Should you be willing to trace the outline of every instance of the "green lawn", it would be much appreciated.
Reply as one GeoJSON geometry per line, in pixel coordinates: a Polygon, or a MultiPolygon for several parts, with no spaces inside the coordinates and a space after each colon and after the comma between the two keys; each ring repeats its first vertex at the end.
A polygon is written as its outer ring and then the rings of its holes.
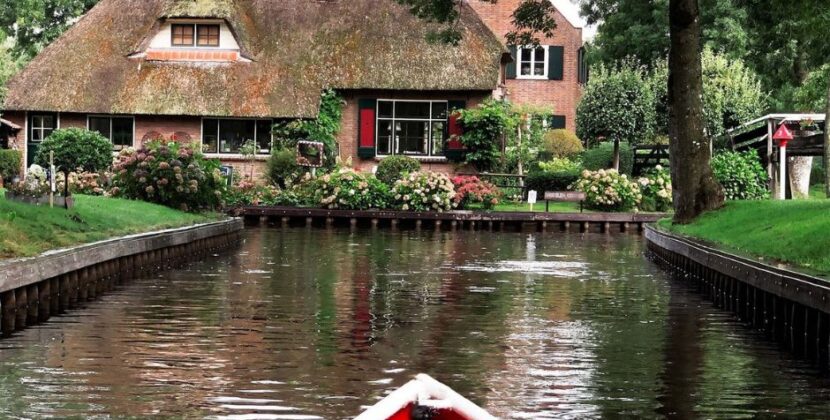
{"type": "Polygon", "coordinates": [[[729,202],[724,209],[703,215],[692,224],[683,226],[672,226],[668,220],[660,221],[661,226],[675,232],[709,241],[721,245],[728,250],[756,257],[772,263],[782,262],[826,276],[830,275],[830,200],[799,200],[797,201],[759,201],[729,202]]]}
{"type": "Polygon", "coordinates": [[[222,217],[218,214],[210,214],[204,215],[185,213],[165,207],[143,202],[109,198],[75,195],[76,207],[69,211],[59,208],[33,206],[6,200],[0,189],[0,258],[35,256],[47,250],[96,241],[118,236],[181,226],[218,219],[222,217]]]}
{"type": "Polygon", "coordinates": [[[817,184],[819,185],[815,185],[811,186],[810,193],[810,198],[813,199],[825,199],[826,197],[824,186],[823,184],[817,184]]]}

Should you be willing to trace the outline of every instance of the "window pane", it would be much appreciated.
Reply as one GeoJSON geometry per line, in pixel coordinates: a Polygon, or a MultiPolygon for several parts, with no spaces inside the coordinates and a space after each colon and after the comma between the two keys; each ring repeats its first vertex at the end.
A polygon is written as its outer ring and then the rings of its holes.
{"type": "Polygon", "coordinates": [[[545,65],[543,61],[542,63],[536,63],[534,67],[534,75],[537,76],[544,76],[545,69],[545,65]]]}
{"type": "Polygon", "coordinates": [[[33,128],[32,130],[31,139],[32,142],[39,142],[43,140],[42,131],[42,130],[37,128],[33,128]]]}
{"type": "Polygon", "coordinates": [[[218,120],[214,119],[203,119],[202,136],[202,142],[204,153],[218,153],[218,120]]]}
{"type": "Polygon", "coordinates": [[[54,116],[50,115],[42,116],[42,120],[43,128],[52,129],[56,126],[55,125],[54,116]]]}
{"type": "Polygon", "coordinates": [[[392,150],[390,146],[391,142],[392,121],[378,121],[377,153],[381,155],[390,155],[392,150]]]}
{"type": "Polygon", "coordinates": [[[194,39],[193,29],[193,25],[188,25],[181,24],[177,25],[172,25],[172,45],[177,46],[192,46],[194,39]]]}
{"type": "Polygon", "coordinates": [[[432,119],[439,119],[443,120],[447,118],[447,110],[448,104],[445,102],[433,102],[432,107],[432,119]]]}
{"type": "Polygon", "coordinates": [[[444,142],[445,122],[432,122],[432,155],[442,155],[443,153],[444,142]]]}
{"type": "Polygon", "coordinates": [[[112,141],[114,146],[114,150],[120,150],[126,147],[129,147],[133,145],[133,118],[112,118],[112,141]]]}
{"type": "Polygon", "coordinates": [[[110,118],[104,117],[89,117],[89,129],[92,131],[96,131],[108,139],[112,140],[110,129],[110,118]]]}
{"type": "Polygon", "coordinates": [[[429,123],[421,121],[398,121],[396,127],[397,129],[398,153],[405,154],[428,154],[427,141],[429,134],[429,123]]]}
{"type": "Polygon", "coordinates": [[[378,116],[381,118],[391,118],[393,115],[393,102],[389,101],[378,101],[378,116]]]}
{"type": "Polygon", "coordinates": [[[219,36],[220,30],[219,25],[198,25],[197,30],[197,45],[202,46],[219,46],[219,36]]]}
{"type": "Polygon", "coordinates": [[[396,102],[395,114],[395,118],[429,118],[430,112],[430,102],[396,102]]]}
{"type": "Polygon", "coordinates": [[[531,50],[529,49],[521,49],[520,60],[524,62],[526,61],[530,61],[531,59],[531,50]]]}
{"type": "Polygon", "coordinates": [[[269,154],[271,150],[272,140],[271,132],[272,122],[271,120],[260,120],[256,122],[257,126],[257,146],[258,148],[257,153],[264,154],[269,154]]]}
{"type": "Polygon", "coordinates": [[[43,117],[38,115],[34,115],[33,117],[32,115],[32,127],[33,129],[38,128],[42,128],[43,126],[43,117]]]}
{"type": "Polygon", "coordinates": [[[220,153],[238,153],[241,146],[245,141],[254,139],[254,133],[255,121],[251,120],[221,120],[219,132],[219,145],[220,153]]]}
{"type": "Polygon", "coordinates": [[[544,62],[545,60],[545,50],[543,47],[539,47],[535,49],[534,57],[536,62],[544,62]]]}

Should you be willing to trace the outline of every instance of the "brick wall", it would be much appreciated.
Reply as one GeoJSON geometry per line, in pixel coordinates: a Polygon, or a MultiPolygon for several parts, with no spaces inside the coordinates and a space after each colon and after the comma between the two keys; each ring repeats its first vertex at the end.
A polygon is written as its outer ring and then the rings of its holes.
{"type": "MultiPolygon", "coordinates": [[[[511,79],[506,81],[507,96],[512,102],[520,104],[532,104],[552,106],[556,115],[564,115],[566,119],[566,125],[568,129],[575,130],[576,107],[581,94],[581,87],[578,82],[578,51],[582,45],[582,29],[574,27],[561,13],[557,12],[555,17],[557,24],[553,37],[540,39],[541,44],[545,45],[564,46],[564,65],[563,80],[533,80],[511,79]]],[[[505,42],[505,35],[513,29],[511,15],[522,0],[500,0],[495,4],[475,0],[468,3],[478,14],[495,35],[505,42]]]]}
{"type": "MultiPolygon", "coordinates": [[[[347,105],[343,108],[342,128],[337,138],[340,146],[340,156],[344,159],[351,157],[355,168],[365,171],[369,171],[380,162],[376,159],[362,159],[357,156],[358,142],[358,101],[363,98],[380,99],[442,100],[456,100],[465,101],[467,107],[474,107],[490,96],[492,92],[405,92],[367,91],[347,91],[342,93],[347,105]]],[[[424,161],[421,169],[432,171],[448,173],[452,173],[465,168],[459,168],[457,164],[449,162],[432,163],[424,161]]]]}

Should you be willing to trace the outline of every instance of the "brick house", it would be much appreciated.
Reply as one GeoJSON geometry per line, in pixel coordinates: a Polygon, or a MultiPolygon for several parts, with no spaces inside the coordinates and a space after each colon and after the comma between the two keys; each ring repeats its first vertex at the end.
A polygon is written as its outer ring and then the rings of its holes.
{"type": "Polygon", "coordinates": [[[581,44],[581,29],[559,13],[557,34],[535,51],[511,48],[518,60],[513,61],[501,38],[509,29],[509,15],[519,0],[502,0],[496,5],[472,1],[463,5],[460,22],[464,40],[456,47],[426,41],[431,25],[415,18],[406,8],[391,0],[310,1],[306,0],[102,0],[9,82],[3,118],[22,128],[17,144],[24,152],[24,162],[30,163],[40,142],[55,129],[73,127],[95,129],[112,141],[115,151],[159,136],[177,141],[201,143],[205,154],[236,166],[245,165],[238,149],[245,140],[256,140],[260,162],[269,155],[272,143],[270,128],[274,121],[317,117],[321,91],[335,88],[346,100],[339,138],[340,157],[352,157],[356,166],[368,170],[386,155],[405,154],[419,158],[429,170],[451,171],[461,145],[451,137],[460,132],[451,111],[456,108],[471,107],[492,96],[509,98],[513,101],[552,104],[560,115],[553,124],[573,128],[575,105],[580,93],[578,68],[581,44]]]}

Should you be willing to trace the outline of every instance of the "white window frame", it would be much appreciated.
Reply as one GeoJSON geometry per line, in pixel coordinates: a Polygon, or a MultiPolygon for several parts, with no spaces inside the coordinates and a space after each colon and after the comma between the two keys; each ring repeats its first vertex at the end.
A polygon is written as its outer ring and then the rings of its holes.
{"type": "Polygon", "coordinates": [[[522,75],[522,50],[531,50],[531,55],[530,68],[532,72],[538,62],[536,60],[534,47],[530,46],[522,47],[517,47],[517,55],[515,64],[516,66],[516,75],[517,79],[546,80],[548,79],[549,71],[549,64],[550,54],[548,45],[541,45],[535,48],[543,48],[544,52],[543,66],[544,70],[543,75],[522,75]]]}
{"type": "MultiPolygon", "coordinates": [[[[53,132],[59,129],[59,113],[53,113],[47,112],[41,113],[35,112],[27,115],[26,127],[27,131],[27,137],[30,129],[32,133],[36,130],[41,131],[41,139],[38,141],[32,141],[32,143],[40,143],[48,137],[43,135],[46,130],[50,130],[53,132]],[[48,128],[42,124],[38,127],[28,125],[30,118],[38,117],[42,117],[47,116],[54,116],[54,127],[48,128]]],[[[27,139],[27,146],[28,144],[28,137],[27,139]]]]}
{"type": "Polygon", "coordinates": [[[445,137],[443,142],[447,141],[446,134],[449,122],[449,100],[419,100],[397,99],[379,99],[376,101],[375,136],[375,152],[377,157],[400,156],[406,156],[418,159],[425,159],[444,158],[444,148],[440,154],[435,154],[434,147],[433,131],[432,126],[434,122],[442,122],[444,126],[445,137]],[[398,146],[398,142],[394,132],[395,121],[404,121],[429,122],[428,152],[426,154],[418,153],[396,153],[398,146]],[[429,118],[396,118],[396,106],[398,102],[407,102],[430,103],[429,118]],[[379,151],[379,129],[381,121],[391,121],[393,125],[392,142],[391,148],[392,154],[381,154],[379,151]],[[443,119],[439,119],[433,118],[433,103],[444,103],[447,107],[447,116],[443,119]],[[392,102],[392,117],[380,117],[380,102],[392,102]]]}
{"type": "MultiPolygon", "coordinates": [[[[254,121],[254,141],[256,142],[259,135],[256,122],[263,121],[269,121],[272,128],[273,126],[275,119],[261,118],[238,118],[216,117],[202,117],[200,124],[200,135],[199,142],[200,146],[204,151],[204,121],[208,119],[220,121],[218,122],[216,135],[217,139],[217,152],[211,153],[205,152],[204,154],[207,156],[222,158],[231,158],[233,159],[242,158],[242,154],[238,153],[221,153],[219,146],[219,133],[221,130],[221,120],[231,120],[254,121]]],[[[270,140],[270,150],[266,153],[262,153],[258,147],[254,156],[258,159],[263,159],[270,155],[274,149],[274,137],[273,132],[269,130],[270,140]]]]}
{"type": "Polygon", "coordinates": [[[127,148],[131,147],[135,147],[136,139],[136,127],[135,116],[116,115],[98,114],[91,114],[87,115],[87,119],[86,128],[92,132],[90,123],[92,118],[105,118],[109,119],[110,131],[110,136],[109,140],[113,146],[113,151],[118,152],[124,149],[116,149],[114,143],[112,139],[113,125],[113,119],[117,118],[122,119],[132,119],[132,140],[131,144],[127,145],[119,145],[122,147],[127,148]]]}

